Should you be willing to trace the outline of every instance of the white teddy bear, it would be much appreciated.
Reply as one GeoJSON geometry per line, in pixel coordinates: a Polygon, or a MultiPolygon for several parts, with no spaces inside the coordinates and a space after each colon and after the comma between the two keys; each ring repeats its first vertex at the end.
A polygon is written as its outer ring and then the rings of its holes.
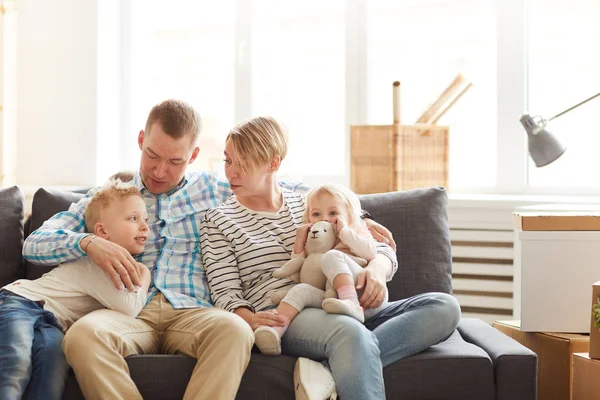
{"type": "MultiPolygon", "coordinates": [[[[305,283],[322,290],[325,290],[325,298],[337,297],[337,293],[322,271],[322,259],[325,253],[334,248],[336,241],[336,233],[332,224],[326,221],[321,221],[314,224],[308,232],[308,237],[306,243],[306,249],[307,257],[294,257],[278,269],[273,272],[273,277],[278,278],[288,277],[298,283],[305,283]]],[[[287,292],[287,290],[274,292],[271,296],[272,304],[278,304],[287,292]]],[[[367,260],[350,255],[350,257],[362,267],[367,266],[367,260]]]]}

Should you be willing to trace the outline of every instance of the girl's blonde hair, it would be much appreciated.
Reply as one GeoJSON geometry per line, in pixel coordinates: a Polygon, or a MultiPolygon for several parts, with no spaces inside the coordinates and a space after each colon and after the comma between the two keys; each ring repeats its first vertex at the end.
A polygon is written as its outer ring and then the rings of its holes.
{"type": "Polygon", "coordinates": [[[278,156],[282,161],[287,154],[288,136],[287,132],[284,126],[272,117],[264,116],[259,116],[245,121],[234,127],[229,133],[226,140],[231,139],[235,151],[237,156],[237,160],[240,168],[243,173],[252,173],[258,168],[270,162],[278,156]]]}
{"type": "Polygon", "coordinates": [[[85,223],[88,232],[93,232],[95,224],[100,221],[102,212],[114,202],[118,200],[123,200],[131,196],[138,196],[141,198],[142,196],[138,188],[134,186],[132,182],[122,182],[120,179],[117,178],[108,180],[108,183],[96,191],[92,196],[85,209],[84,215],[85,223]]]}
{"type": "Polygon", "coordinates": [[[308,222],[310,214],[310,204],[313,198],[323,193],[326,193],[330,195],[339,203],[344,205],[348,211],[349,217],[348,225],[355,230],[362,228],[364,223],[360,217],[361,213],[361,206],[360,201],[357,195],[349,189],[341,185],[335,184],[323,184],[312,189],[306,196],[306,208],[303,217],[304,222],[308,222]]]}

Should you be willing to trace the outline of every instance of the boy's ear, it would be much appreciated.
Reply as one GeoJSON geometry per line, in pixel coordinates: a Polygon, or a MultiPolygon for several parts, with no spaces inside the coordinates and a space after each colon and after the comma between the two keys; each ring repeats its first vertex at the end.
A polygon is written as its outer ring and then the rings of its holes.
{"type": "Polygon", "coordinates": [[[97,222],[94,227],[94,234],[104,239],[108,239],[108,233],[107,233],[103,224],[104,223],[98,222],[97,222]]]}

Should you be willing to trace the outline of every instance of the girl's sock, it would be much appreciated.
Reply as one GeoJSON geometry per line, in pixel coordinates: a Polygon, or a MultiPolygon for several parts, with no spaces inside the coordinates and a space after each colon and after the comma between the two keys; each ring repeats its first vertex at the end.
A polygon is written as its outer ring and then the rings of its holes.
{"type": "Polygon", "coordinates": [[[284,319],[284,326],[275,326],[271,327],[279,334],[279,337],[282,337],[288,328],[291,322],[290,319],[285,316],[281,314],[277,314],[284,319]]]}
{"type": "Polygon", "coordinates": [[[356,304],[356,305],[360,306],[356,289],[353,285],[343,285],[338,289],[337,290],[338,298],[341,300],[349,300],[356,304]]]}

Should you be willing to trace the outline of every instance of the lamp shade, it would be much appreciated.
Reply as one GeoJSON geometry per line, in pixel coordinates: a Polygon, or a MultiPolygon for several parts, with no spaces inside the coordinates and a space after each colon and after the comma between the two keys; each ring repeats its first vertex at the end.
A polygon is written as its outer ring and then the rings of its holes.
{"type": "Polygon", "coordinates": [[[528,114],[523,114],[520,119],[520,120],[526,131],[528,136],[528,151],[537,168],[550,164],[557,159],[566,151],[566,147],[556,139],[554,135],[547,130],[545,121],[537,122],[528,114]]]}

